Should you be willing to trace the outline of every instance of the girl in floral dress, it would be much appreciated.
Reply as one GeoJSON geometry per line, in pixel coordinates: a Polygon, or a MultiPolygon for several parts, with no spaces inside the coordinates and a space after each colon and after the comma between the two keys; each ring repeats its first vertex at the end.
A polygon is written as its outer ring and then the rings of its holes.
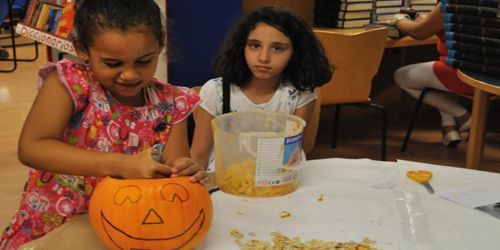
{"type": "Polygon", "coordinates": [[[22,163],[32,168],[25,186],[19,210],[5,230],[1,238],[0,249],[16,249],[21,245],[42,236],[62,224],[76,214],[86,213],[92,192],[102,177],[109,176],[120,178],[151,178],[187,176],[194,182],[206,183],[205,168],[190,158],[187,137],[187,118],[200,101],[199,97],[189,89],[160,82],[153,78],[161,50],[164,45],[165,32],[159,8],[152,0],[139,1],[135,0],[79,0],[76,9],[73,32],[73,41],[81,63],[68,60],[45,64],[40,70],[39,91],[24,125],[19,142],[19,158],[22,163]],[[157,162],[151,156],[153,145],[163,145],[164,149],[157,162]]]}

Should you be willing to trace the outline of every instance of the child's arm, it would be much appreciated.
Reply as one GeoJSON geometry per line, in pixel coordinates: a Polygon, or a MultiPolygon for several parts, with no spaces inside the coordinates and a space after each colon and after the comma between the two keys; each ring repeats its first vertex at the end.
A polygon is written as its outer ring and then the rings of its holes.
{"type": "Polygon", "coordinates": [[[199,182],[203,184],[208,181],[207,177],[208,177],[204,166],[194,159],[190,158],[187,129],[187,119],[173,126],[163,153],[163,159],[167,165],[172,166],[172,177],[181,176],[191,176],[190,179],[193,182],[199,182]]]}
{"type": "Polygon", "coordinates": [[[151,178],[170,175],[170,167],[154,161],[150,154],[151,149],[132,156],[116,153],[99,152],[82,149],[61,141],[62,136],[70,120],[73,110],[73,102],[66,88],[59,80],[54,70],[46,79],[35,100],[26,120],[20,136],[18,153],[20,161],[26,165],[38,169],[62,174],[92,176],[112,176],[126,178],[151,178]]]}
{"type": "Polygon", "coordinates": [[[196,123],[192,146],[191,147],[191,155],[194,159],[198,161],[206,168],[208,164],[210,153],[212,149],[214,141],[213,140],[213,135],[211,127],[211,122],[214,117],[209,113],[199,106],[196,112],[197,112],[196,123]]]}
{"type": "MultiPolygon", "coordinates": [[[[319,100],[315,99],[304,106],[295,110],[294,115],[301,117],[305,122],[306,120],[306,125],[307,127],[307,122],[311,119],[314,109],[316,101],[318,101],[319,100]]],[[[307,135],[305,134],[302,136],[304,137],[307,135]]],[[[305,127],[304,130],[305,131],[306,131],[305,127]]]]}

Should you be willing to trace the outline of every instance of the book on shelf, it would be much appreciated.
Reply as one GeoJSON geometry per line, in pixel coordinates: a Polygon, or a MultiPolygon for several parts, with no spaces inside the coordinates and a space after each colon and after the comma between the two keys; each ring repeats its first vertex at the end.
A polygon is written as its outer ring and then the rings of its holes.
{"type": "Polygon", "coordinates": [[[441,9],[443,13],[449,13],[467,15],[490,18],[497,18],[498,10],[500,9],[491,7],[475,6],[465,5],[449,4],[451,3],[443,4],[445,3],[441,4],[441,9]]]}
{"type": "Polygon", "coordinates": [[[400,12],[401,6],[394,6],[392,7],[377,7],[375,10],[375,14],[395,14],[400,12]]]}
{"type": "Polygon", "coordinates": [[[31,25],[39,29],[43,30],[46,28],[47,24],[50,20],[50,19],[55,17],[56,11],[60,11],[62,10],[62,6],[54,4],[54,3],[47,1],[40,1],[40,3],[38,6],[39,10],[40,9],[37,16],[31,18],[31,25]]]}
{"type": "Polygon", "coordinates": [[[338,19],[336,28],[360,28],[364,26],[365,25],[370,23],[370,19],[356,19],[354,20],[339,20],[338,19]]]}
{"type": "Polygon", "coordinates": [[[360,28],[364,26],[365,25],[370,23],[370,19],[369,18],[367,19],[355,19],[349,20],[335,19],[331,19],[330,21],[320,22],[315,24],[319,26],[338,28],[342,28],[344,29],[351,28],[360,28]]]}
{"type": "Polygon", "coordinates": [[[446,64],[450,66],[455,68],[473,71],[479,73],[498,77],[500,74],[500,68],[486,65],[472,62],[468,61],[451,58],[447,57],[446,60],[446,64]]]}
{"type": "Polygon", "coordinates": [[[371,10],[367,10],[369,11],[340,11],[336,12],[338,19],[348,20],[353,19],[363,19],[370,18],[371,16],[371,10]]]}
{"type": "Polygon", "coordinates": [[[493,38],[498,39],[500,36],[500,29],[493,28],[489,28],[478,26],[460,24],[450,23],[444,23],[444,28],[445,32],[451,32],[460,33],[479,36],[493,38]]]}
{"type": "Polygon", "coordinates": [[[373,6],[373,5],[372,1],[368,2],[357,2],[351,3],[337,2],[337,7],[334,7],[337,9],[341,11],[355,11],[372,10],[373,6]]]}
{"type": "Polygon", "coordinates": [[[341,19],[345,20],[356,19],[370,18],[372,13],[369,9],[365,11],[330,11],[329,13],[325,14],[319,14],[315,13],[314,18],[319,20],[327,18],[328,19],[334,18],[341,19]]]}
{"type": "Polygon", "coordinates": [[[434,9],[436,5],[434,4],[429,5],[427,4],[411,4],[411,8],[415,10],[420,13],[425,12],[430,12],[434,9]]]}
{"type": "Polygon", "coordinates": [[[480,55],[477,55],[465,52],[453,50],[448,50],[447,58],[448,57],[449,58],[467,61],[473,62],[475,63],[482,64],[495,67],[500,68],[500,59],[497,59],[480,55]]]}
{"type": "Polygon", "coordinates": [[[376,2],[375,6],[378,7],[384,7],[397,6],[402,7],[403,3],[402,0],[376,0],[376,2]]]}
{"type": "Polygon", "coordinates": [[[62,38],[50,33],[42,31],[19,22],[16,26],[16,33],[17,33],[23,36],[34,40],[61,51],[65,52],[69,54],[76,55],[76,52],[72,43],[68,40],[62,38]]]}
{"type": "Polygon", "coordinates": [[[49,11],[49,15],[44,28],[43,29],[43,30],[48,32],[53,33],[56,25],[59,20],[58,20],[62,11],[61,9],[50,9],[49,11]]]}
{"type": "Polygon", "coordinates": [[[371,3],[375,0],[315,0],[315,4],[314,2],[315,7],[322,8],[334,8],[338,6],[339,4],[344,3],[348,4],[353,3],[371,3]]]}
{"type": "Polygon", "coordinates": [[[482,26],[488,28],[495,28],[499,29],[500,27],[500,19],[496,18],[488,18],[472,16],[463,15],[457,14],[445,13],[444,15],[444,19],[445,23],[451,23],[468,25],[475,26],[482,26]]]}
{"type": "Polygon", "coordinates": [[[68,38],[70,33],[73,26],[73,18],[75,14],[74,11],[74,3],[71,2],[66,4],[62,11],[60,19],[56,28],[55,34],[59,36],[64,38],[68,38]]]}
{"type": "MultiPolygon", "coordinates": [[[[499,1],[497,0],[441,0],[441,3],[455,4],[466,5],[480,6],[497,8],[500,7],[499,5],[499,1]]],[[[412,0],[411,2],[413,3],[414,1],[412,0]]]]}
{"type": "Polygon", "coordinates": [[[372,23],[362,26],[366,29],[382,28],[386,28],[388,31],[388,37],[396,39],[400,39],[406,36],[406,34],[405,34],[398,29],[395,25],[384,23],[379,23],[375,22],[377,23],[372,23]]]}
{"type": "Polygon", "coordinates": [[[500,57],[500,48],[491,47],[474,44],[467,43],[454,41],[448,41],[450,40],[446,41],[446,46],[448,50],[454,50],[473,54],[478,55],[492,57],[500,57]]]}
{"type": "Polygon", "coordinates": [[[40,3],[40,1],[32,0],[29,3],[25,14],[24,23],[28,23],[28,25],[31,21],[31,17],[32,18],[40,3]]]}
{"type": "Polygon", "coordinates": [[[470,35],[461,33],[449,32],[445,32],[445,36],[446,40],[452,40],[452,41],[468,43],[487,46],[500,48],[500,39],[486,37],[480,36],[470,35]]]}
{"type": "Polygon", "coordinates": [[[343,11],[327,9],[323,9],[321,10],[315,11],[314,16],[316,18],[330,18],[334,17],[340,19],[357,19],[370,18],[371,16],[371,10],[361,11],[343,11]]]}
{"type": "Polygon", "coordinates": [[[436,0],[411,0],[411,4],[421,4],[436,5],[438,1],[436,0]]]}
{"type": "Polygon", "coordinates": [[[394,20],[395,18],[395,14],[397,13],[390,13],[386,14],[376,14],[375,17],[375,22],[386,21],[390,20],[394,20]]]}
{"type": "Polygon", "coordinates": [[[48,13],[50,9],[50,5],[45,2],[42,2],[40,6],[40,12],[38,13],[38,17],[36,18],[37,19],[32,21],[35,22],[34,25],[36,28],[41,29],[45,24],[48,17],[48,13]]]}

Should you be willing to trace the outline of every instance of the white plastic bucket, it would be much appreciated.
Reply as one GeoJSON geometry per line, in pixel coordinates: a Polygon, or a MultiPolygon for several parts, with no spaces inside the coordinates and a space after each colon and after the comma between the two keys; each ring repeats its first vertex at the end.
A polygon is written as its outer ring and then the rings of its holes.
{"type": "Polygon", "coordinates": [[[299,182],[298,169],[305,159],[302,150],[302,138],[305,121],[294,115],[280,113],[257,111],[253,112],[235,112],[222,115],[213,119],[212,124],[215,148],[215,169],[216,183],[222,191],[232,194],[248,196],[277,196],[291,193],[297,189],[299,182]]]}

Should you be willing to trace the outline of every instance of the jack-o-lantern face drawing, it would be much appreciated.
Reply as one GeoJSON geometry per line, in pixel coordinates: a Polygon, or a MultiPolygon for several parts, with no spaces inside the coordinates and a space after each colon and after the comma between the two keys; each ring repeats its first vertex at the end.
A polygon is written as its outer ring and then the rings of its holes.
{"type": "Polygon", "coordinates": [[[111,249],[192,249],[202,241],[211,224],[212,216],[212,205],[210,197],[207,191],[201,184],[191,183],[187,177],[155,179],[138,179],[120,180],[106,177],[97,187],[93,194],[90,202],[89,213],[92,226],[97,235],[106,246],[111,249]]]}

